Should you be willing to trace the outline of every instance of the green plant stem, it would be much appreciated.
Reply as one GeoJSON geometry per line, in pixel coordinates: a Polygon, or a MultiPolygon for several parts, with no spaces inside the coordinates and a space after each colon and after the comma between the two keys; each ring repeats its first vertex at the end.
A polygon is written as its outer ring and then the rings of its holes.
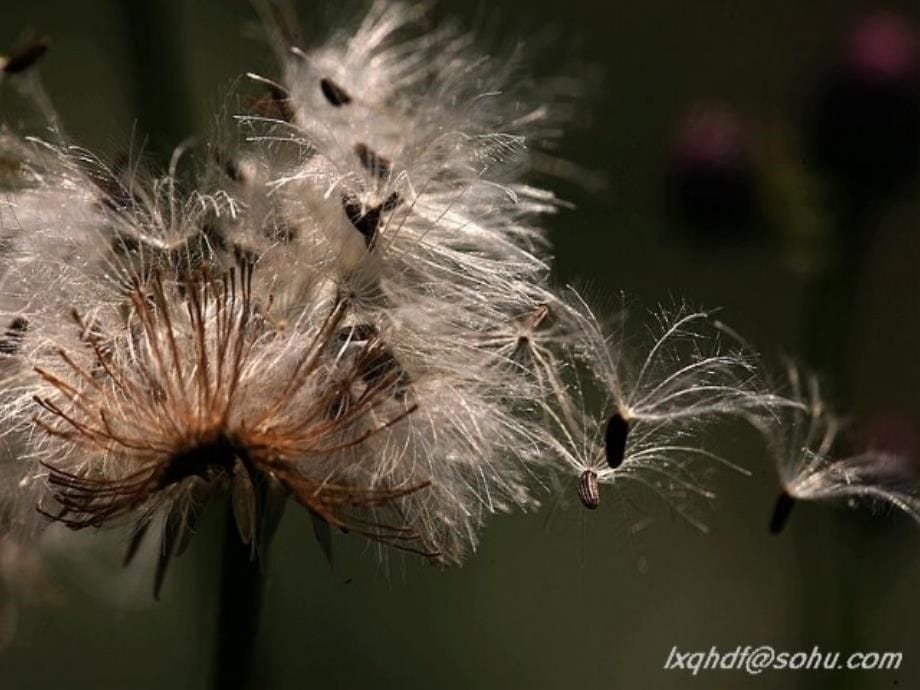
{"type": "Polygon", "coordinates": [[[254,650],[263,594],[263,578],[259,560],[253,557],[252,549],[241,541],[231,507],[229,508],[226,523],[220,578],[220,589],[218,605],[216,642],[212,687],[216,690],[241,690],[248,687],[253,668],[254,650]]]}

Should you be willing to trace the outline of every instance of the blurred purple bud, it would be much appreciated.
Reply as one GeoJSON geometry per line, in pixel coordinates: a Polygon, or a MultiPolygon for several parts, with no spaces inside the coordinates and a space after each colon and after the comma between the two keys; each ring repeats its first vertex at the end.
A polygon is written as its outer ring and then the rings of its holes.
{"type": "Polygon", "coordinates": [[[859,200],[884,191],[913,175],[917,168],[920,149],[920,93],[915,79],[917,46],[916,29],[904,18],[897,15],[879,13],[866,16],[858,22],[849,36],[844,61],[817,87],[811,117],[810,143],[815,163],[842,181],[847,192],[859,200]]]}
{"type": "Polygon", "coordinates": [[[749,229],[755,214],[755,175],[745,125],[740,116],[729,106],[717,103],[697,104],[678,124],[670,161],[669,184],[674,210],[679,220],[710,239],[745,233],[749,229]]]}
{"type": "Polygon", "coordinates": [[[917,31],[905,18],[895,14],[884,12],[865,16],[849,35],[846,58],[849,69],[853,72],[869,79],[896,80],[908,78],[913,74],[917,66],[917,31]]]}

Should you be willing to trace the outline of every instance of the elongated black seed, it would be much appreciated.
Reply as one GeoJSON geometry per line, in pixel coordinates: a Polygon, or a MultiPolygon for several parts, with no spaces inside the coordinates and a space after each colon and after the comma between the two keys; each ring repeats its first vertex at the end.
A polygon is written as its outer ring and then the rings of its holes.
{"type": "Polygon", "coordinates": [[[335,107],[340,107],[351,103],[353,98],[338,84],[334,81],[328,78],[322,78],[320,81],[320,87],[323,94],[329,103],[335,107]]]}
{"type": "Polygon", "coordinates": [[[384,201],[380,206],[381,210],[385,212],[393,210],[401,203],[402,199],[398,192],[392,192],[384,201]]]}
{"type": "Polygon", "coordinates": [[[629,431],[629,422],[618,412],[612,415],[607,424],[605,432],[605,452],[608,465],[613,469],[618,468],[622,463],[624,459],[627,439],[629,431]]]}
{"type": "Polygon", "coordinates": [[[578,485],[578,491],[579,497],[583,505],[587,508],[593,510],[597,508],[599,504],[599,495],[598,476],[593,470],[587,469],[580,475],[578,485]]]}
{"type": "Polygon", "coordinates": [[[16,317],[10,324],[3,335],[0,338],[0,354],[7,355],[15,355],[18,351],[24,338],[29,326],[28,321],[22,317],[16,317]]]}
{"type": "Polygon", "coordinates": [[[343,197],[342,203],[346,216],[353,226],[361,233],[364,238],[366,246],[370,248],[374,242],[380,221],[380,207],[372,207],[363,212],[361,203],[354,197],[343,197]]]}
{"type": "Polygon", "coordinates": [[[392,210],[400,203],[401,199],[397,192],[392,192],[384,202],[376,206],[371,207],[364,211],[361,204],[355,196],[345,196],[342,200],[344,210],[348,219],[352,224],[364,237],[366,246],[370,249],[375,242],[381,219],[382,213],[392,210]]]}
{"type": "Polygon", "coordinates": [[[354,147],[354,152],[358,157],[363,167],[374,176],[378,178],[385,178],[389,176],[392,164],[390,160],[371,149],[365,143],[357,143],[354,147]]]}
{"type": "Polygon", "coordinates": [[[789,493],[784,490],[777,499],[771,519],[769,528],[771,534],[778,534],[782,532],[793,508],[795,504],[795,500],[789,493]]]}
{"type": "Polygon", "coordinates": [[[40,60],[47,51],[50,45],[50,40],[46,37],[39,37],[32,40],[27,44],[16,49],[9,55],[5,58],[5,62],[2,62],[2,71],[7,74],[16,74],[21,73],[27,70],[40,60]]]}

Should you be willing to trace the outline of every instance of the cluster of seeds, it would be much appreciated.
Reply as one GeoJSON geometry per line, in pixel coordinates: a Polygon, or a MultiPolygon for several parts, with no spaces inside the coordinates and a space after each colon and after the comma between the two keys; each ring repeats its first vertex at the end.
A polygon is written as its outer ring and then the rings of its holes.
{"type": "MultiPolygon", "coordinates": [[[[704,445],[714,426],[734,417],[764,431],[776,451],[784,486],[776,527],[796,499],[858,497],[894,504],[920,520],[919,505],[900,465],[871,452],[843,462],[829,458],[835,429],[812,391],[808,399],[771,392],[749,347],[707,313],[681,306],[659,311],[646,344],[627,339],[623,318],[597,314],[574,290],[553,287],[542,217],[561,206],[552,193],[525,183],[534,152],[557,132],[563,110],[551,89],[537,89],[517,62],[476,56],[469,36],[452,26],[426,27],[424,8],[374,3],[356,30],[335,35],[318,47],[291,45],[282,29],[273,32],[282,67],[276,80],[250,74],[256,93],[208,152],[197,176],[181,176],[181,149],[164,177],[146,177],[129,158],[106,165],[53,130],[49,142],[2,131],[0,158],[10,166],[0,204],[0,417],[4,447],[0,467],[0,533],[29,544],[52,521],[77,529],[129,524],[128,560],[155,524],[161,533],[159,584],[169,559],[185,547],[203,506],[218,492],[230,495],[241,540],[257,550],[277,526],[279,498],[289,497],[309,511],[324,542],[332,527],[445,564],[459,563],[474,547],[483,521],[495,512],[534,507],[559,484],[590,510],[599,507],[602,488],[636,484],[662,496],[692,523],[704,527],[694,499],[709,499],[705,468],[721,465],[748,472],[704,445]]],[[[48,45],[40,41],[3,61],[4,80],[28,70],[48,45]]]]}

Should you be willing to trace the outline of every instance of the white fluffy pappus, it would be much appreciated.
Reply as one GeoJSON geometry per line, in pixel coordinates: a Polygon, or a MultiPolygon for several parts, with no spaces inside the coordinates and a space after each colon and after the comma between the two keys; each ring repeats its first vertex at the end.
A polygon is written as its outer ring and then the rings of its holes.
{"type": "MultiPolygon", "coordinates": [[[[257,113],[238,117],[249,140],[234,154],[228,175],[256,217],[227,232],[260,255],[260,272],[276,276],[296,274],[279,280],[275,304],[296,306],[305,291],[295,283],[305,267],[328,278],[350,304],[350,324],[381,335],[419,403],[416,413],[370,444],[386,443],[387,451],[378,453],[379,465],[398,474],[406,468],[429,467],[432,487],[404,501],[427,503],[422,519],[438,529],[454,562],[475,542],[476,529],[490,512],[537,504],[529,486],[548,461],[520,404],[534,394],[531,369],[514,361],[532,356],[521,334],[550,299],[545,239],[536,217],[556,209],[554,195],[522,183],[530,147],[555,134],[548,90],[536,97],[531,80],[519,78],[517,55],[506,61],[476,55],[473,38],[451,26],[425,27],[425,7],[376,2],[354,33],[337,33],[323,45],[306,50],[290,45],[282,31],[276,37],[283,67],[279,81],[254,77],[269,93],[251,105],[257,113]]],[[[555,358],[546,347],[535,350],[539,385],[560,385],[555,358]]]]}
{"type": "Polygon", "coordinates": [[[315,289],[277,325],[271,308],[276,280],[253,280],[254,268],[245,252],[231,251],[207,223],[233,205],[207,204],[198,192],[180,201],[173,174],[145,188],[138,178],[119,182],[118,197],[87,177],[82,166],[72,164],[69,151],[18,142],[32,157],[28,166],[44,174],[23,176],[26,185],[8,194],[4,227],[8,245],[2,257],[2,311],[11,321],[2,341],[4,439],[10,447],[3,460],[4,491],[18,495],[28,486],[31,500],[3,530],[22,535],[35,532],[36,502],[43,514],[76,528],[135,522],[129,556],[157,514],[168,515],[162,552],[167,559],[188,538],[198,509],[214,486],[226,486],[233,493],[242,539],[256,543],[256,486],[261,476],[295,496],[326,523],[437,556],[436,547],[412,547],[424,537],[402,525],[391,527],[350,514],[375,509],[428,483],[427,478],[408,484],[410,473],[403,471],[399,488],[365,456],[352,455],[343,463],[344,451],[410,414],[416,405],[400,400],[393,415],[381,420],[372,413],[400,378],[387,364],[388,350],[375,335],[352,347],[346,340],[346,309],[334,290],[315,289]]]}
{"type": "Polygon", "coordinates": [[[512,379],[494,380],[449,351],[443,338],[425,338],[426,330],[437,330],[438,309],[411,309],[368,310],[304,265],[293,280],[310,288],[290,291],[286,273],[264,271],[262,256],[239,247],[230,230],[246,224],[233,205],[202,204],[202,193],[180,200],[174,175],[145,186],[141,179],[121,177],[118,197],[85,175],[85,165],[72,165],[69,151],[34,142],[34,163],[55,172],[10,195],[9,247],[2,261],[4,313],[12,320],[3,344],[5,438],[18,445],[4,463],[5,486],[27,486],[32,494],[18,515],[34,526],[36,503],[44,515],[77,529],[134,523],[127,559],[131,558],[152,525],[162,526],[162,547],[156,582],[158,589],[170,557],[185,548],[201,508],[218,489],[231,493],[242,539],[254,545],[265,537],[262,521],[270,520],[263,489],[286,492],[305,505],[319,521],[446,562],[461,560],[488,512],[533,503],[519,449],[533,445],[500,391],[512,379]],[[49,203],[59,195],[72,195],[81,205],[49,203]]]}
{"type": "Polygon", "coordinates": [[[798,369],[790,365],[788,372],[792,398],[799,401],[801,405],[784,409],[778,424],[764,425],[761,420],[753,420],[763,433],[775,460],[782,491],[771,516],[770,531],[777,534],[784,528],[796,501],[841,502],[851,507],[862,505],[876,510],[886,506],[899,509],[920,524],[920,495],[917,472],[910,459],[891,452],[871,449],[841,451],[841,433],[847,424],[828,409],[822,397],[818,380],[815,376],[802,377],[798,369]]]}
{"type": "Polygon", "coordinates": [[[177,174],[179,151],[163,178],[144,178],[130,160],[107,166],[79,148],[4,135],[4,154],[21,162],[4,198],[1,312],[9,324],[3,340],[3,437],[16,447],[5,462],[6,486],[27,485],[42,514],[76,528],[134,524],[128,559],[149,528],[164,519],[160,569],[186,542],[200,508],[215,488],[231,492],[243,541],[258,541],[262,482],[292,494],[323,522],[453,563],[475,545],[477,530],[490,512],[536,504],[531,488],[540,458],[532,428],[520,416],[525,369],[489,365],[515,357],[489,338],[504,331],[517,343],[514,322],[533,318],[549,267],[534,252],[545,244],[531,217],[556,208],[553,196],[520,183],[526,160],[525,132],[539,133],[546,106],[524,106],[511,61],[499,63],[469,54],[471,39],[453,28],[423,31],[419,8],[377,3],[352,37],[338,35],[312,53],[286,52],[284,97],[270,100],[285,118],[243,118],[247,131],[263,130],[238,161],[213,151],[231,191],[183,192],[177,174]],[[286,131],[294,143],[283,152],[277,141],[286,131]]]}
{"type": "Polygon", "coordinates": [[[424,27],[425,6],[376,2],[355,32],[336,34],[322,46],[307,50],[281,44],[282,78],[269,84],[268,113],[240,117],[257,149],[245,148],[240,156],[254,155],[261,161],[281,213],[300,236],[293,249],[314,253],[309,263],[328,267],[356,296],[403,301],[420,292],[427,294],[464,289],[472,295],[484,289],[509,291],[517,281],[538,282],[549,271],[545,259],[535,253],[546,241],[532,219],[557,207],[553,194],[522,183],[530,147],[540,144],[553,127],[548,92],[535,97],[533,82],[519,76],[515,58],[505,61],[476,54],[471,37],[450,26],[424,27]]]}
{"type": "Polygon", "coordinates": [[[693,525],[705,532],[707,527],[696,512],[696,502],[716,497],[701,478],[715,466],[723,466],[746,475],[750,472],[704,446],[707,434],[719,420],[766,416],[791,402],[766,391],[757,372],[756,361],[749,353],[725,343],[726,331],[705,311],[695,311],[683,305],[658,312],[641,357],[634,357],[632,344],[621,329],[608,335],[585,302],[574,291],[567,314],[580,341],[571,356],[580,368],[580,382],[560,397],[551,398],[544,409],[549,422],[545,441],[562,462],[564,468],[578,476],[578,494],[585,507],[596,508],[600,501],[599,485],[632,482],[652,491],[693,525]]]}
{"type": "Polygon", "coordinates": [[[0,235],[3,243],[0,270],[0,363],[3,454],[0,460],[1,492],[17,506],[7,529],[23,540],[33,539],[42,529],[35,508],[43,491],[34,449],[41,439],[33,424],[36,367],[74,323],[73,314],[78,314],[98,332],[117,329],[121,310],[131,289],[132,276],[192,260],[184,240],[201,219],[219,205],[217,200],[195,195],[179,203],[173,178],[145,183],[130,170],[107,167],[82,149],[20,138],[6,131],[0,135],[0,156],[17,164],[5,182],[0,200],[0,235]]]}
{"type": "MultiPolygon", "coordinates": [[[[706,445],[715,423],[741,417],[771,429],[779,417],[802,412],[802,403],[769,393],[758,372],[758,359],[707,313],[682,306],[659,312],[648,342],[639,346],[620,329],[608,332],[580,296],[559,296],[549,284],[550,250],[540,219],[561,206],[552,193],[526,183],[532,155],[556,135],[561,116],[552,88],[540,88],[519,69],[517,53],[505,59],[480,55],[472,37],[451,25],[429,26],[426,6],[376,1],[356,29],[307,48],[274,31],[280,77],[252,77],[261,92],[227,130],[208,145],[212,173],[193,185],[179,184],[180,149],[162,178],[144,177],[130,160],[106,166],[79,148],[2,135],[0,161],[15,160],[0,208],[0,358],[4,491],[38,505],[45,516],[76,528],[132,524],[129,559],[153,524],[162,530],[157,582],[191,535],[200,509],[214,494],[229,493],[242,540],[257,549],[273,528],[275,497],[289,495],[311,512],[320,533],[334,526],[445,563],[458,563],[476,547],[480,526],[495,512],[537,506],[555,471],[577,477],[579,497],[588,509],[598,506],[601,485],[646,487],[703,530],[694,504],[714,497],[703,476],[719,465],[746,471],[706,445]]],[[[886,492],[882,472],[865,485],[886,492]]],[[[23,517],[16,533],[30,534],[23,517]]]]}

